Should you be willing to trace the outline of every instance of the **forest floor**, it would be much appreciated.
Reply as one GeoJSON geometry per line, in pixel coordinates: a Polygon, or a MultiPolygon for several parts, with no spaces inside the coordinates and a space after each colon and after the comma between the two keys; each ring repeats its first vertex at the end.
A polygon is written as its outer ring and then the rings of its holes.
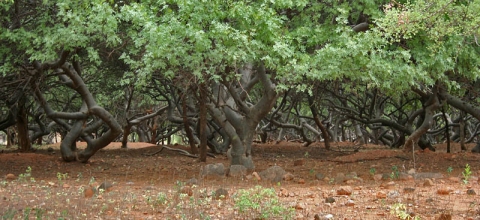
{"type": "MultiPolygon", "coordinates": [[[[420,219],[480,219],[480,186],[478,178],[480,174],[480,154],[460,152],[458,144],[452,144],[452,153],[446,153],[446,144],[435,145],[437,151],[407,153],[382,146],[368,144],[360,147],[348,142],[334,143],[331,150],[326,150],[321,142],[304,148],[301,143],[281,142],[254,146],[253,158],[256,166],[255,171],[260,172],[276,164],[293,175],[293,179],[277,183],[256,179],[256,173],[249,172],[246,176],[232,177],[200,177],[200,170],[208,164],[222,163],[228,168],[229,162],[225,155],[219,155],[215,158],[208,157],[206,164],[173,151],[165,150],[153,155],[161,147],[144,143],[130,143],[128,149],[120,149],[120,143],[113,143],[93,156],[87,164],[62,162],[58,146],[42,146],[33,153],[20,153],[0,146],[0,216],[4,219],[284,219],[412,219],[414,215],[420,219]]],[[[185,146],[174,145],[169,147],[188,150],[185,146]]],[[[470,150],[474,145],[467,145],[470,150]]]]}

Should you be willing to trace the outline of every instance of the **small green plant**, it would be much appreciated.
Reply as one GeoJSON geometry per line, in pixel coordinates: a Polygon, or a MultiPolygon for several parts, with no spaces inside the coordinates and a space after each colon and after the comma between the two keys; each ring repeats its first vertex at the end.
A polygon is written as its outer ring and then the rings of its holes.
{"type": "Polygon", "coordinates": [[[462,171],[463,179],[464,184],[468,184],[470,178],[472,174],[470,167],[469,163],[468,165],[467,163],[466,165],[463,172],[462,171]]]}
{"type": "Polygon", "coordinates": [[[8,209],[7,209],[5,213],[1,216],[2,218],[2,220],[7,220],[14,219],[15,216],[17,212],[15,209],[10,208],[8,209]]]}
{"type": "Polygon", "coordinates": [[[28,220],[30,215],[31,209],[30,207],[26,207],[23,211],[23,215],[25,220],[28,220]]]}
{"type": "Polygon", "coordinates": [[[453,169],[450,165],[447,169],[447,173],[449,177],[450,176],[453,170],[453,169]]]}
{"type": "Polygon", "coordinates": [[[392,174],[391,172],[390,177],[393,181],[393,179],[398,179],[400,175],[400,171],[399,171],[397,166],[393,165],[395,166],[392,166],[392,174]]]}
{"type": "Polygon", "coordinates": [[[56,175],[58,180],[60,184],[63,184],[63,181],[67,179],[68,177],[68,173],[65,173],[63,174],[59,172],[58,171],[56,175]]]}
{"type": "MultiPolygon", "coordinates": [[[[32,169],[29,165],[25,171],[25,173],[19,175],[19,179],[18,177],[19,181],[27,182],[25,181],[29,180],[32,180],[31,173],[32,173],[32,169]]],[[[33,182],[35,181],[33,178],[33,182]]]]}
{"type": "Polygon", "coordinates": [[[43,214],[44,216],[45,211],[44,209],[36,208],[35,211],[35,218],[38,220],[44,219],[43,218],[43,214]]]}
{"type": "Polygon", "coordinates": [[[285,206],[280,203],[278,197],[273,188],[264,188],[260,186],[256,186],[255,188],[249,189],[241,189],[234,195],[233,199],[235,203],[235,207],[241,214],[250,219],[269,219],[276,218],[291,219],[293,218],[294,210],[293,208],[289,208],[285,206]]]}
{"type": "Polygon", "coordinates": [[[408,213],[407,212],[407,208],[405,204],[401,203],[396,203],[392,205],[391,210],[391,214],[403,220],[420,220],[420,217],[416,216],[412,216],[408,213]]]}
{"type": "Polygon", "coordinates": [[[376,173],[376,169],[372,167],[373,168],[370,168],[369,172],[371,176],[374,176],[376,173]]]}
{"type": "Polygon", "coordinates": [[[309,156],[310,156],[308,151],[306,152],[305,152],[304,156],[305,158],[309,158],[309,156]]]}

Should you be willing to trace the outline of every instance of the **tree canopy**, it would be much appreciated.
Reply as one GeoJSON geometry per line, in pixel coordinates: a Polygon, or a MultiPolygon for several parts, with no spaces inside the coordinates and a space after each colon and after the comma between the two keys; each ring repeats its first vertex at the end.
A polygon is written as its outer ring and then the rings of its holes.
{"type": "MultiPolygon", "coordinates": [[[[320,135],[325,139],[338,136],[334,130],[351,122],[356,138],[375,131],[391,145],[407,137],[407,145],[419,142],[422,147],[428,146],[426,136],[433,128],[437,113],[447,104],[460,111],[453,114],[466,113],[479,120],[476,86],[480,72],[479,19],[480,1],[390,1],[374,0],[352,1],[293,1],[287,0],[237,1],[149,1],[13,1],[0,1],[0,41],[4,46],[0,48],[1,106],[0,131],[16,125],[20,139],[35,139],[51,132],[60,132],[64,135],[63,159],[87,161],[95,152],[118,138],[122,132],[125,140],[132,132],[142,137],[150,131],[149,141],[156,142],[176,132],[184,131],[195,152],[195,143],[207,145],[215,152],[224,151],[232,145],[232,163],[247,164],[251,153],[251,144],[257,134],[280,129],[293,129],[307,140],[320,135]],[[77,139],[87,141],[90,147],[78,155],[74,146],[77,139]],[[28,130],[40,131],[32,136],[28,130]],[[299,118],[293,122],[291,115],[299,118]]],[[[22,148],[29,149],[28,142],[22,148]]]]}

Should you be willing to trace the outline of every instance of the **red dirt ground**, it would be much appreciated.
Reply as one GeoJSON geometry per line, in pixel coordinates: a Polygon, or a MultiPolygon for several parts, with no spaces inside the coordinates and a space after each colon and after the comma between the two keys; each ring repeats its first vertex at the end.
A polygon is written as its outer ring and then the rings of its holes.
{"type": "MultiPolygon", "coordinates": [[[[280,206],[293,209],[292,219],[314,219],[316,214],[321,220],[330,214],[336,219],[397,219],[405,213],[425,219],[480,219],[480,195],[469,195],[466,191],[480,193],[478,179],[480,168],[480,154],[459,152],[460,146],[452,144],[453,153],[446,154],[445,144],[437,145],[437,152],[423,152],[407,153],[375,145],[365,145],[354,152],[357,147],[350,142],[334,143],[331,151],[325,150],[321,142],[304,148],[301,143],[282,142],[254,146],[254,160],[257,173],[277,164],[295,176],[293,180],[274,183],[250,177],[227,177],[200,179],[200,169],[207,164],[217,163],[229,164],[227,157],[223,155],[208,159],[206,164],[166,149],[152,156],[146,155],[159,151],[160,147],[144,143],[129,143],[129,149],[120,149],[120,143],[113,143],[93,156],[87,164],[62,162],[57,146],[43,146],[34,153],[20,153],[0,147],[0,176],[5,175],[5,180],[0,179],[0,216],[4,219],[25,219],[42,217],[48,219],[260,219],[261,209],[242,211],[237,200],[242,189],[251,189],[258,185],[264,188],[272,188],[278,196],[280,206]],[[415,167],[417,173],[439,173],[444,176],[428,180],[393,175],[408,171],[415,167]],[[112,183],[114,187],[90,195],[89,189],[104,182],[112,183]],[[230,195],[225,199],[216,200],[212,193],[220,187],[226,189],[230,195]],[[470,164],[471,174],[466,184],[462,180],[466,164],[470,164]],[[338,190],[345,187],[353,190],[351,195],[342,195],[338,190]],[[184,187],[191,178],[199,179],[195,186],[184,187]],[[374,174],[385,174],[383,180],[374,180],[374,174]],[[6,180],[6,174],[15,174],[14,180],[6,180]],[[335,203],[325,203],[327,197],[334,197],[335,203]],[[325,178],[320,179],[315,178],[320,172],[325,178]],[[302,160],[301,165],[293,166],[297,160],[302,160]],[[54,152],[47,152],[48,147],[54,147],[54,152]],[[353,178],[344,178],[353,172],[353,178]],[[424,186],[426,180],[433,186],[424,186]],[[412,193],[408,188],[415,188],[412,193]],[[32,171],[26,171],[29,166],[32,171]]],[[[189,150],[182,146],[175,145],[171,147],[189,150]]]]}

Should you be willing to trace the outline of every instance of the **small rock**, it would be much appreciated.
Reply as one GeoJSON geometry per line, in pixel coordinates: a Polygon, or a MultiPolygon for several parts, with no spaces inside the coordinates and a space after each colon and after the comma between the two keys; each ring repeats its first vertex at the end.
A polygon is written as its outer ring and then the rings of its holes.
{"type": "Polygon", "coordinates": [[[92,196],[96,193],[95,192],[94,188],[90,187],[89,187],[84,190],[84,194],[85,198],[89,198],[94,197],[92,196]]]}
{"type": "Polygon", "coordinates": [[[404,192],[407,193],[411,193],[415,191],[415,188],[411,187],[406,187],[405,189],[404,187],[404,192]]]}
{"type": "Polygon", "coordinates": [[[327,197],[325,200],[325,203],[334,203],[336,201],[335,198],[331,197],[327,197]]]}
{"type": "Polygon", "coordinates": [[[65,183],[65,185],[64,183],[62,187],[66,189],[66,188],[70,188],[70,185],[69,185],[65,183]]]}
{"type": "Polygon", "coordinates": [[[305,159],[299,159],[294,161],[294,166],[303,166],[305,163],[305,159]]]}
{"type": "Polygon", "coordinates": [[[6,175],[5,179],[8,180],[15,180],[16,178],[17,177],[13,174],[10,173],[6,175]]]}
{"type": "Polygon", "coordinates": [[[216,164],[209,164],[204,167],[203,168],[201,171],[201,176],[204,177],[220,177],[224,176],[225,172],[225,168],[223,164],[222,163],[218,163],[216,164]]]}
{"type": "Polygon", "coordinates": [[[305,180],[302,178],[301,178],[297,180],[297,183],[300,184],[305,184],[305,180]]]}
{"type": "Polygon", "coordinates": [[[316,179],[319,180],[323,180],[325,178],[324,174],[320,173],[317,173],[315,176],[316,179]]]}
{"type": "Polygon", "coordinates": [[[333,219],[334,216],[332,214],[328,214],[324,216],[324,219],[326,220],[333,219]]]}
{"type": "Polygon", "coordinates": [[[389,191],[387,194],[387,197],[391,199],[395,198],[401,195],[400,194],[398,191],[394,190],[393,191],[389,191]]]}
{"type": "Polygon", "coordinates": [[[247,168],[245,166],[241,165],[231,165],[228,171],[228,172],[227,176],[234,177],[240,177],[245,176],[247,172],[247,168]]]}
{"type": "Polygon", "coordinates": [[[189,196],[192,196],[193,195],[193,191],[191,187],[189,186],[185,186],[181,188],[180,191],[181,194],[185,194],[189,196]]]}
{"type": "Polygon", "coordinates": [[[476,195],[476,191],[475,193],[474,189],[468,189],[466,193],[468,194],[466,195],[476,195]]]}
{"type": "Polygon", "coordinates": [[[305,205],[301,203],[296,203],[295,207],[293,207],[297,210],[304,210],[305,209],[305,205]]]}
{"type": "Polygon", "coordinates": [[[281,196],[285,197],[288,197],[289,192],[285,188],[281,188],[278,194],[278,196],[283,197],[281,196]]]}
{"type": "Polygon", "coordinates": [[[229,194],[227,190],[223,188],[220,188],[216,190],[214,195],[214,199],[224,199],[228,198],[229,194]]]}
{"type": "Polygon", "coordinates": [[[351,195],[353,190],[351,186],[344,186],[340,187],[337,191],[337,195],[351,195]]]}
{"type": "Polygon", "coordinates": [[[416,173],[416,170],[413,168],[410,169],[410,171],[409,169],[407,173],[410,175],[412,175],[416,173]]]}
{"type": "Polygon", "coordinates": [[[375,174],[373,177],[373,178],[375,181],[379,181],[382,180],[383,175],[381,174],[375,174]]]}
{"type": "Polygon", "coordinates": [[[290,181],[294,179],[294,175],[290,173],[286,173],[283,177],[283,180],[288,181],[290,181]]]}
{"type": "Polygon", "coordinates": [[[282,168],[279,166],[273,166],[259,173],[261,179],[268,180],[274,182],[278,182],[282,181],[283,177],[286,173],[286,171],[282,168]]]}
{"type": "Polygon", "coordinates": [[[451,190],[445,188],[441,188],[437,190],[437,194],[442,195],[446,195],[450,194],[450,192],[451,190]]]}
{"type": "Polygon", "coordinates": [[[47,150],[47,152],[51,153],[55,151],[54,150],[52,147],[48,147],[47,150]]]}
{"type": "Polygon", "coordinates": [[[378,191],[376,194],[376,198],[379,199],[385,199],[387,196],[385,192],[383,191],[378,191]]]}
{"type": "Polygon", "coordinates": [[[354,206],[355,206],[355,202],[352,200],[348,200],[345,204],[347,206],[351,206],[349,207],[354,206]]]}
{"type": "Polygon", "coordinates": [[[434,185],[433,181],[430,179],[428,178],[424,180],[423,186],[425,187],[429,187],[434,185]]]}

